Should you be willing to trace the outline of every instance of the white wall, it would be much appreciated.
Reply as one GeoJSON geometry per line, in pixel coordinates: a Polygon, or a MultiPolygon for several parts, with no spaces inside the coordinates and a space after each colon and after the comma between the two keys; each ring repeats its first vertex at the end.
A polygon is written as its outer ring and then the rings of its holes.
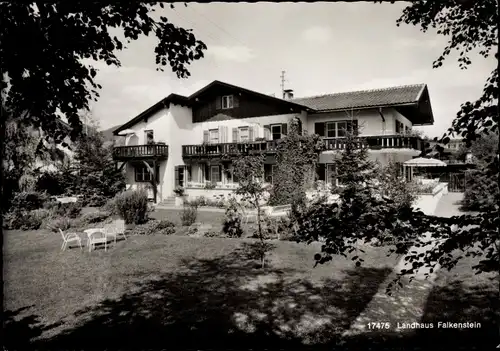
{"type": "Polygon", "coordinates": [[[381,117],[378,109],[373,109],[348,111],[342,111],[323,113],[310,114],[307,120],[307,128],[310,133],[314,133],[314,124],[317,122],[323,122],[344,120],[348,120],[352,118],[358,120],[359,131],[361,136],[393,135],[396,134],[395,127],[395,121],[398,120],[406,126],[411,128],[412,124],[408,119],[392,108],[385,108],[381,110],[385,120],[385,123],[381,117]]]}
{"type": "MultiPolygon", "coordinates": [[[[166,117],[168,109],[164,108],[149,117],[147,122],[144,120],[140,122],[129,128],[135,132],[137,137],[137,145],[145,144],[145,130],[154,130],[154,140],[160,142],[165,142],[168,146],[169,142],[168,137],[169,137],[168,124],[168,119],[164,117],[166,117]]],[[[127,145],[134,145],[129,143],[131,142],[131,137],[127,137],[127,145]]]]}
{"type": "Polygon", "coordinates": [[[253,134],[255,138],[264,138],[264,131],[263,126],[265,125],[283,123],[288,123],[295,117],[299,117],[302,121],[304,128],[306,124],[306,114],[288,114],[268,116],[226,120],[222,121],[214,121],[198,123],[194,123],[192,131],[188,139],[184,139],[183,145],[196,144],[201,144],[203,141],[203,131],[211,129],[216,129],[220,126],[227,127],[227,142],[237,142],[237,140],[233,140],[232,131],[233,128],[243,127],[247,126],[251,127],[255,127],[256,134],[253,134]]]}

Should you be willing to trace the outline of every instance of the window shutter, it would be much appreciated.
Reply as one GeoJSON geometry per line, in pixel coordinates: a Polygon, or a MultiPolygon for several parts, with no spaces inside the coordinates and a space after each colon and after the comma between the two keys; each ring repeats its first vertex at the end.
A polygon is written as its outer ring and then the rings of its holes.
{"type": "Polygon", "coordinates": [[[322,163],[318,163],[316,168],[317,178],[317,179],[321,181],[325,181],[326,175],[325,176],[326,170],[326,165],[322,163]]]}
{"type": "Polygon", "coordinates": [[[266,140],[270,140],[271,138],[270,125],[265,125],[263,126],[264,130],[264,137],[266,140]]]}
{"type": "Polygon", "coordinates": [[[218,110],[222,109],[222,98],[223,97],[220,96],[216,97],[215,106],[216,110],[218,110]]]}
{"type": "Polygon", "coordinates": [[[223,126],[219,126],[218,129],[219,139],[219,143],[223,143],[224,141],[224,130],[223,126]]]}
{"type": "Polygon", "coordinates": [[[318,136],[324,137],[325,135],[325,123],[321,122],[317,122],[316,124],[315,122],[315,134],[320,135],[318,136]]]}
{"type": "Polygon", "coordinates": [[[209,132],[210,131],[207,130],[203,131],[203,142],[204,142],[208,143],[209,141],[209,132]]]}
{"type": "Polygon", "coordinates": [[[210,181],[210,168],[208,164],[205,164],[205,179],[208,181],[210,181]]]}
{"type": "Polygon", "coordinates": [[[233,142],[238,142],[238,128],[233,128],[232,131],[232,136],[233,142]]]}
{"type": "Polygon", "coordinates": [[[254,130],[252,126],[249,126],[249,141],[254,141],[254,130]]]}
{"type": "Polygon", "coordinates": [[[287,135],[287,124],[285,123],[283,124],[282,125],[282,135],[287,135]]]}
{"type": "Polygon", "coordinates": [[[233,106],[234,108],[239,107],[239,96],[237,95],[233,95],[233,106]]]}
{"type": "Polygon", "coordinates": [[[180,177],[179,172],[179,166],[175,166],[174,168],[175,174],[175,185],[176,187],[180,185],[180,180],[179,182],[180,177]]]}
{"type": "Polygon", "coordinates": [[[190,182],[192,181],[192,168],[189,164],[187,167],[186,165],[187,181],[190,182]]]}
{"type": "Polygon", "coordinates": [[[222,166],[218,166],[219,180],[221,183],[222,181],[222,166]]]}

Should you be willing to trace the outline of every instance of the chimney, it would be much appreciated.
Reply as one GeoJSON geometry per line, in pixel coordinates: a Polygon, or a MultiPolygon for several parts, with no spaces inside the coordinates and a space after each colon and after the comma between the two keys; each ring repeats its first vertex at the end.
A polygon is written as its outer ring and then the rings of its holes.
{"type": "Polygon", "coordinates": [[[288,100],[293,99],[293,90],[291,89],[287,89],[283,91],[283,99],[284,99],[288,100]]]}

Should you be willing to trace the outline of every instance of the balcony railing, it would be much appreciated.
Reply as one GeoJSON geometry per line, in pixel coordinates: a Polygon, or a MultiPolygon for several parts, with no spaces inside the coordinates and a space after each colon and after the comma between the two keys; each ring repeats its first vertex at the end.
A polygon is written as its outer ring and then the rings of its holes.
{"type": "Polygon", "coordinates": [[[182,153],[183,157],[202,156],[221,156],[225,155],[234,156],[244,153],[262,153],[260,152],[271,153],[276,152],[277,144],[277,140],[270,141],[260,141],[244,143],[229,143],[209,144],[187,145],[182,145],[182,153]]]}
{"type": "MultiPolygon", "coordinates": [[[[394,135],[392,136],[375,136],[359,137],[356,141],[358,148],[366,148],[375,150],[378,149],[411,149],[420,151],[423,150],[424,142],[420,137],[413,137],[394,135]]],[[[344,138],[324,138],[326,150],[341,150],[345,148],[346,142],[344,138]]]]}
{"type": "Polygon", "coordinates": [[[150,158],[158,158],[160,159],[168,157],[168,146],[159,144],[153,144],[149,145],[144,145],[124,146],[114,147],[113,152],[113,159],[116,160],[147,159],[150,158]]]}
{"type": "MultiPolygon", "coordinates": [[[[276,152],[277,144],[278,140],[262,141],[243,143],[229,143],[209,144],[187,145],[182,145],[182,153],[183,157],[193,157],[197,156],[202,157],[220,156],[224,155],[235,156],[242,153],[262,152],[271,153],[276,152]]],[[[412,137],[406,136],[394,135],[392,136],[371,136],[358,138],[356,142],[358,148],[379,149],[411,149],[421,151],[424,146],[424,141],[418,137],[412,137]]],[[[341,150],[345,148],[346,143],[345,138],[323,138],[327,150],[341,150]]]]}

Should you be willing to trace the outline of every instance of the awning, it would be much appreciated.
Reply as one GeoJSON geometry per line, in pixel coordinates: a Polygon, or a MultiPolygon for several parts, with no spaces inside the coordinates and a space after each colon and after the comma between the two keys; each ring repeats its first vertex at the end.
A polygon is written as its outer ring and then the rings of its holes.
{"type": "Polygon", "coordinates": [[[407,161],[403,163],[405,166],[420,167],[446,167],[447,165],[446,163],[440,160],[432,158],[426,158],[421,157],[413,159],[407,161]]]}
{"type": "Polygon", "coordinates": [[[136,134],[136,131],[135,131],[131,129],[126,129],[124,130],[119,132],[118,135],[123,136],[136,134]]]}

